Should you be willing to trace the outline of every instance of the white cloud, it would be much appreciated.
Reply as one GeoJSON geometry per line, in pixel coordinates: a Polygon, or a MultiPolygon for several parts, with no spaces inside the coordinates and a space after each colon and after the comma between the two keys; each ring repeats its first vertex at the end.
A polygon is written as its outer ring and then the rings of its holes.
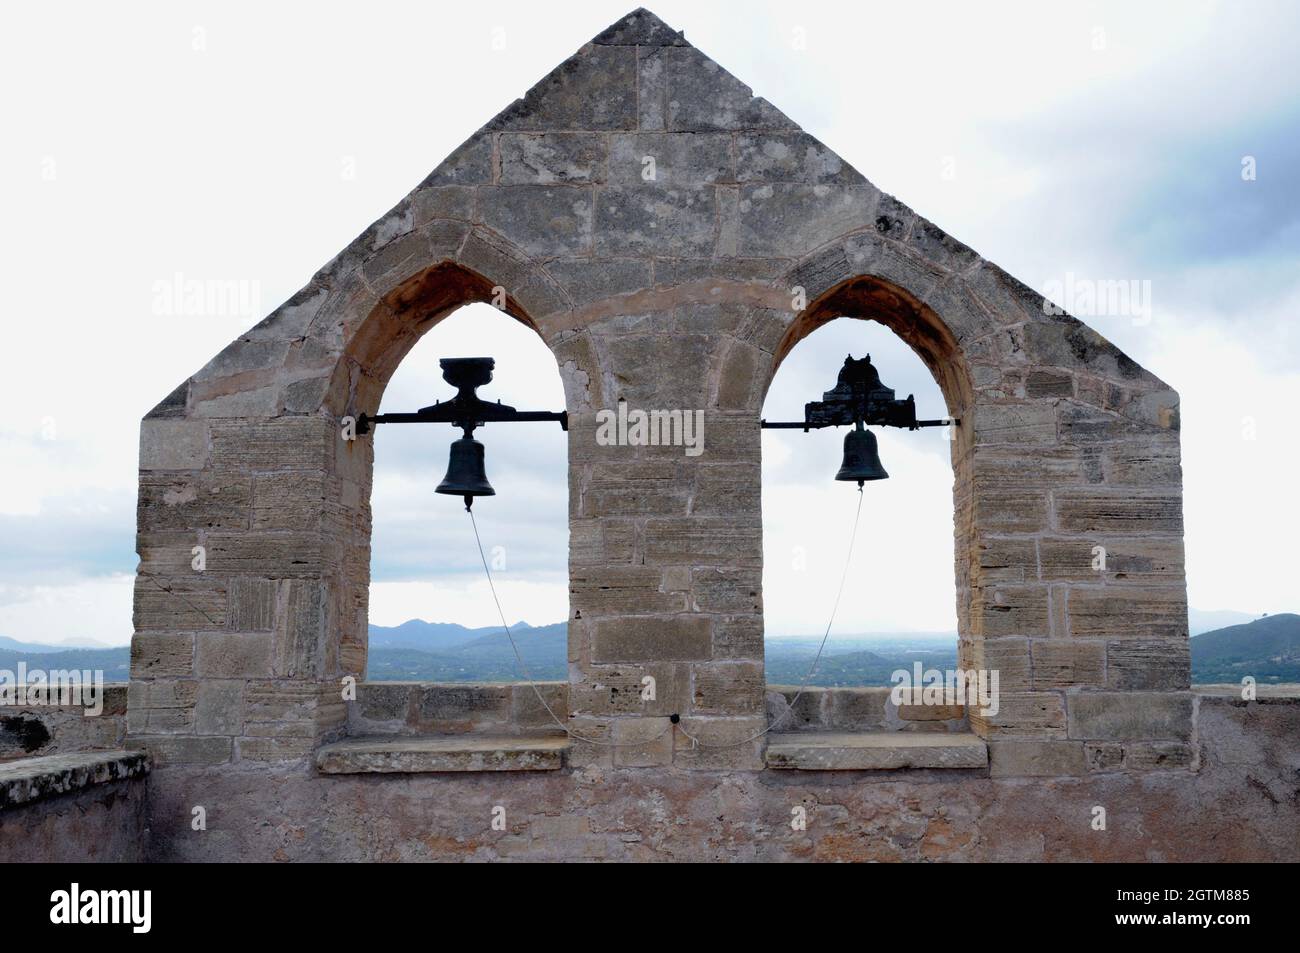
{"type": "Polygon", "coordinates": [[[37,586],[0,585],[0,634],[21,641],[83,645],[95,643],[114,646],[129,644],[131,634],[133,575],[112,575],[63,585],[37,586]]]}

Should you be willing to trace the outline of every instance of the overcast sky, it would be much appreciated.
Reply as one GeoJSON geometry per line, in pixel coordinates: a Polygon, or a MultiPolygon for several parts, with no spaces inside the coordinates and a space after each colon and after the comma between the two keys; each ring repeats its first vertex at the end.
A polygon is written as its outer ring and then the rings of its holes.
{"type": "MultiPolygon", "coordinates": [[[[0,41],[0,195],[6,367],[0,377],[0,635],[29,640],[124,643],[129,639],[138,421],[155,402],[298,288],[475,130],[628,8],[624,3],[485,3],[183,3],[25,5],[8,10],[0,41]],[[158,314],[157,289],[177,277],[245,283],[251,298],[239,314],[158,314]]],[[[1040,291],[1075,279],[1150,281],[1151,318],[1101,314],[1083,318],[1181,393],[1190,605],[1253,612],[1295,611],[1298,456],[1290,417],[1300,386],[1300,72],[1293,68],[1300,13],[1286,3],[988,4],[703,3],[658,2],[658,15],[883,188],[1040,291]]],[[[891,479],[869,487],[854,574],[837,632],[953,629],[951,473],[940,435],[888,433],[880,441],[891,479]]],[[[446,465],[445,435],[409,428],[377,436],[373,621],[391,624],[412,616],[482,625],[493,623],[460,509],[431,492],[446,465]]],[[[764,435],[765,599],[771,635],[820,631],[844,554],[855,489],[832,481],[842,435],[764,435]]],[[[491,477],[501,495],[477,508],[487,544],[506,546],[502,588],[508,614],[540,625],[566,615],[564,443],[560,430],[534,425],[485,431],[491,477]]],[[[435,362],[450,353],[498,356],[498,396],[520,405],[559,408],[562,398],[554,363],[536,336],[494,313],[465,309],[426,337],[396,374],[385,409],[417,407],[445,393],[435,362]]],[[[791,354],[770,392],[766,416],[792,417],[830,385],[845,353],[870,350],[887,384],[916,397],[923,416],[942,413],[938,391],[917,359],[879,326],[842,320],[810,337],[791,354]]]]}

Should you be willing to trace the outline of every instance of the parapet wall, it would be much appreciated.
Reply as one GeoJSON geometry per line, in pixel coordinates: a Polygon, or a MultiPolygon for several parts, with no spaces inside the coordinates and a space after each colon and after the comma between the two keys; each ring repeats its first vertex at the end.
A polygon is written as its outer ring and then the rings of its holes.
{"type": "MultiPolygon", "coordinates": [[[[139,755],[98,751],[29,758],[0,765],[0,780],[19,803],[0,804],[0,862],[71,860],[430,860],[1006,860],[1285,861],[1300,855],[1300,697],[1266,697],[1254,703],[1201,691],[1194,693],[1194,755],[1163,764],[1094,758],[1069,777],[999,777],[997,747],[985,769],[880,771],[718,771],[573,767],[551,772],[323,776],[306,760],[269,770],[259,761],[204,767],[176,764],[152,771],[139,755]],[[1093,829],[1096,807],[1106,810],[1106,830],[1093,829]],[[504,830],[492,829],[495,808],[504,809],[504,830]],[[196,807],[202,807],[206,830],[192,828],[196,807]],[[801,808],[807,828],[791,826],[801,808]]],[[[430,723],[471,733],[503,728],[533,693],[529,686],[422,685],[365,682],[348,714],[354,733],[424,733],[430,723]]],[[[876,729],[916,732],[962,732],[964,721],[891,707],[886,689],[811,689],[805,691],[782,729],[799,732],[876,729]]],[[[51,709],[41,717],[56,729],[52,744],[69,753],[84,736],[69,712],[51,709]]],[[[769,690],[769,712],[784,713],[796,689],[769,690]]],[[[563,704],[564,683],[541,685],[547,701],[563,704]]]]}
{"type": "Polygon", "coordinates": [[[1249,702],[1197,694],[1195,764],[1131,771],[1117,765],[1072,777],[998,778],[983,770],[850,772],[653,770],[586,767],[534,773],[320,776],[307,764],[267,766],[263,763],[158,768],[151,779],[151,849],[155,860],[489,861],[493,860],[766,861],[823,860],[886,861],[1284,861],[1300,855],[1300,699],[1280,698],[1249,702]],[[210,829],[192,832],[188,820],[195,805],[205,806],[210,829]],[[1106,830],[1093,829],[1096,807],[1105,809],[1106,830]],[[494,808],[503,809],[504,830],[493,830],[494,808]],[[792,826],[799,808],[806,818],[806,830],[792,826]]]}
{"type": "Polygon", "coordinates": [[[87,714],[83,707],[56,705],[0,705],[0,763],[20,758],[69,753],[91,750],[122,748],[126,737],[128,687],[124,684],[110,684],[103,687],[102,708],[97,714],[87,714]]]}

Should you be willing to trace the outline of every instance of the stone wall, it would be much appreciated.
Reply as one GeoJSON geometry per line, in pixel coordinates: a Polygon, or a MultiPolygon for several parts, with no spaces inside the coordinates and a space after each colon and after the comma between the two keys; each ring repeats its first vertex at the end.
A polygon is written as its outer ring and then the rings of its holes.
{"type": "Polygon", "coordinates": [[[0,863],[18,863],[143,862],[148,856],[149,837],[146,781],[132,779],[93,787],[59,797],[43,800],[29,806],[0,811],[0,863]]]}
{"type": "Polygon", "coordinates": [[[465,143],[413,192],[319,272],[303,290],[178,387],[142,423],[130,735],[162,764],[299,763],[349,730],[342,688],[365,671],[373,454],[368,438],[349,439],[346,419],[376,410],[389,376],[423,333],[463,303],[494,300],[547,341],[562,372],[570,423],[570,583],[568,727],[604,745],[577,745],[570,754],[579,766],[761,771],[764,706],[759,417],[764,394],[784,355],[817,326],[840,317],[879,320],[904,338],[931,368],[959,425],[952,444],[960,653],[966,667],[1000,670],[1001,713],[969,720],[1005,773],[1072,775],[1092,763],[1188,760],[1192,744],[1176,393],[1096,334],[888,195],[651,15],[639,10],[601,34],[465,143]],[[597,412],[629,407],[703,413],[704,452],[694,457],[678,446],[604,445],[597,437],[597,412]],[[649,674],[658,686],[653,702],[630,690],[649,674]],[[673,741],[679,730],[700,741],[689,749],[673,741]]]}
{"type": "Polygon", "coordinates": [[[148,755],[117,750],[36,756],[0,763],[0,862],[139,862],[147,856],[149,843],[147,778],[151,765],[148,755]]]}
{"type": "Polygon", "coordinates": [[[366,682],[358,685],[356,703],[348,706],[347,728],[350,735],[486,734],[503,735],[550,733],[558,730],[550,712],[563,719],[568,713],[568,684],[558,682],[544,682],[533,684],[439,684],[396,682],[366,682]]]}
{"type": "Polygon", "coordinates": [[[1197,695],[1195,755],[1191,765],[1110,764],[1064,778],[997,778],[986,771],[818,772],[704,772],[671,766],[655,770],[595,766],[549,773],[326,777],[292,764],[162,768],[151,777],[150,814],[153,860],[397,860],[990,861],[1291,861],[1300,849],[1300,699],[1280,698],[1248,703],[1197,695]],[[209,830],[193,832],[188,822],[194,805],[206,805],[209,830]],[[505,808],[506,830],[492,830],[493,807],[505,808]],[[1093,830],[1094,807],[1106,810],[1106,831],[1093,830]],[[796,807],[807,813],[806,831],[791,827],[796,807]]]}
{"type": "Polygon", "coordinates": [[[87,716],[83,707],[54,705],[0,705],[0,762],[29,757],[121,748],[125,742],[127,730],[127,686],[123,684],[104,685],[103,708],[99,715],[87,716]]]}

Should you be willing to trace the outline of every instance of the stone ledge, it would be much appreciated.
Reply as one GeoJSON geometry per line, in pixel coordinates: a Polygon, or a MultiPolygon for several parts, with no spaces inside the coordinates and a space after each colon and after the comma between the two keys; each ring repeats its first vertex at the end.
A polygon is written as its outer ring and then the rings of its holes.
{"type": "Polygon", "coordinates": [[[143,777],[149,773],[151,765],[147,753],[110,750],[27,758],[0,764],[0,810],[6,809],[73,792],[98,784],[143,777]]]}
{"type": "Polygon", "coordinates": [[[771,735],[767,748],[766,761],[768,768],[803,770],[885,770],[911,768],[941,768],[982,769],[988,765],[987,746],[983,740],[971,733],[922,733],[886,732],[842,733],[802,732],[771,735]]]}
{"type": "Polygon", "coordinates": [[[353,738],[323,746],[316,753],[316,765],[323,774],[537,771],[562,769],[569,740],[564,735],[520,737],[461,735],[457,736],[392,736],[353,738]]]}

